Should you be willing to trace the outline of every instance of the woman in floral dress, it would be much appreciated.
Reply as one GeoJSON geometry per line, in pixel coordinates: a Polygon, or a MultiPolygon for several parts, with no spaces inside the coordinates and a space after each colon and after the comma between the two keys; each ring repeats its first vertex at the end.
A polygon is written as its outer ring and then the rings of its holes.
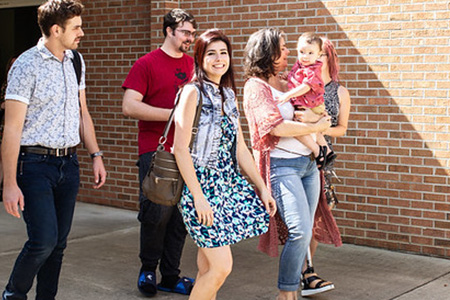
{"type": "Polygon", "coordinates": [[[187,230],[198,247],[198,272],[195,284],[189,299],[202,300],[215,299],[217,292],[232,270],[232,258],[230,245],[245,239],[265,233],[268,229],[269,217],[276,213],[276,204],[259,174],[252,156],[245,143],[239,121],[239,114],[236,102],[234,77],[231,62],[231,46],[229,40],[220,30],[213,29],[207,31],[198,38],[194,48],[195,74],[193,82],[184,87],[175,114],[175,124],[174,153],[181,173],[186,183],[179,206],[187,230]],[[201,96],[202,105],[197,134],[190,150],[189,146],[194,116],[201,96]],[[254,184],[259,192],[258,196],[251,186],[241,174],[239,168],[243,171],[254,184]]]}

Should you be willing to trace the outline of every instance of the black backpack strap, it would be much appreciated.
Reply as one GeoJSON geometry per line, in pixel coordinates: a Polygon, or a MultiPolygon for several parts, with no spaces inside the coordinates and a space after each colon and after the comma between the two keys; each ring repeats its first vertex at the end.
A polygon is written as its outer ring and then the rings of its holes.
{"type": "Polygon", "coordinates": [[[80,54],[75,50],[71,50],[73,54],[73,57],[72,62],[76,73],[78,85],[80,85],[81,81],[82,67],[80,54]]]}

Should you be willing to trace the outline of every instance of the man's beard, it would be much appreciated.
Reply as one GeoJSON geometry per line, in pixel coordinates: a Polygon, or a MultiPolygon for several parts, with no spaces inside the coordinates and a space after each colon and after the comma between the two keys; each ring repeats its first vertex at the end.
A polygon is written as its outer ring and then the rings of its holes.
{"type": "Polygon", "coordinates": [[[187,45],[183,43],[183,44],[180,45],[179,50],[179,51],[183,53],[187,53],[190,47],[190,45],[191,44],[187,45]]]}

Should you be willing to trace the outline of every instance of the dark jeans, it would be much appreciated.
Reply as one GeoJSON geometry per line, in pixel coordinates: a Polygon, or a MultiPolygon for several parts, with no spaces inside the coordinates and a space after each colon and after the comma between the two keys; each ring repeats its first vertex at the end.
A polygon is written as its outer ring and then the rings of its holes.
{"type": "MultiPolygon", "coordinates": [[[[160,271],[164,279],[165,278],[177,277],[180,273],[179,266],[187,232],[180,213],[177,206],[169,207],[155,204],[147,199],[143,194],[140,187],[140,210],[138,218],[141,223],[140,240],[140,257],[142,265],[141,271],[150,271],[155,272],[159,261],[160,261],[160,271]]],[[[149,169],[153,151],[140,156],[138,161],[140,186],[149,169]]]]}
{"type": "Polygon", "coordinates": [[[27,294],[31,288],[35,277],[37,277],[36,300],[50,300],[55,299],[66,241],[71,227],[77,193],[79,188],[79,166],[76,154],[63,157],[59,157],[26,153],[20,153],[18,162],[17,179],[18,184],[24,196],[25,205],[23,213],[23,218],[27,227],[28,239],[17,259],[3,295],[3,300],[12,300],[27,299],[27,294]]]}

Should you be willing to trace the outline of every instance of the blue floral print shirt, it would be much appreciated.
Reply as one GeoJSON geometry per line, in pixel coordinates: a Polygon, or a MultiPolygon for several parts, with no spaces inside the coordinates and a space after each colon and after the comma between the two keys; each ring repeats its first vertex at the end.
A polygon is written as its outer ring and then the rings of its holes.
{"type": "Polygon", "coordinates": [[[28,146],[37,145],[52,148],[60,148],[73,147],[80,143],[79,129],[80,123],[79,103],[78,94],[79,90],[85,89],[85,66],[82,56],[82,75],[79,87],[72,60],[73,54],[70,50],[66,50],[63,61],[58,60],[45,46],[42,38],[36,46],[26,51],[15,61],[8,75],[8,84],[5,99],[19,101],[25,103],[27,107],[23,131],[20,144],[28,146]]]}

